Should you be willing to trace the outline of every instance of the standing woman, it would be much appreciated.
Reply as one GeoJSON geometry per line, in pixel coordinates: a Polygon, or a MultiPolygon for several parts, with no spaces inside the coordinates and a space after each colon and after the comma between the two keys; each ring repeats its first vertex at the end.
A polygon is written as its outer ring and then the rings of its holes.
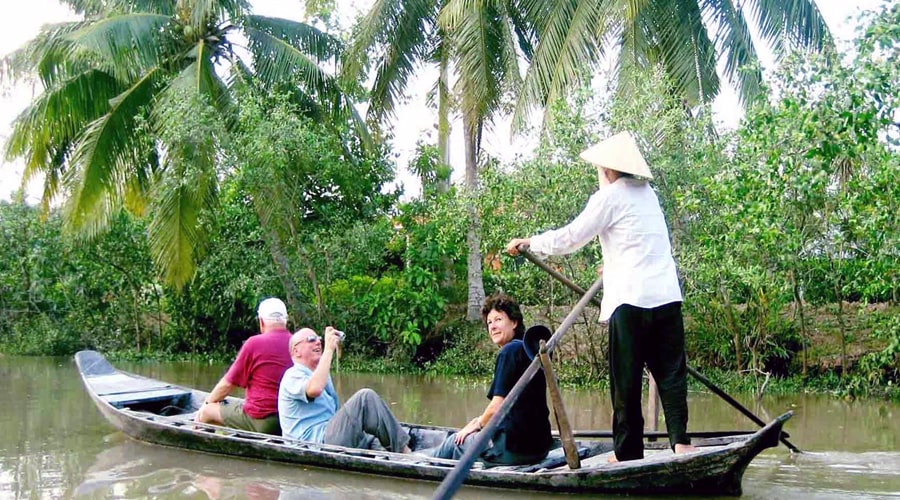
{"type": "Polygon", "coordinates": [[[685,340],[681,308],[682,296],[665,220],[657,196],[649,184],[652,175],[632,135],[623,131],[580,153],[582,159],[598,167],[601,186],[590,198],[584,210],[567,226],[527,238],[512,238],[506,249],[509,254],[517,255],[520,248],[529,248],[537,254],[550,255],[568,254],[584,246],[595,236],[599,236],[603,259],[604,292],[601,303],[601,321],[608,321],[609,339],[610,390],[614,412],[613,429],[616,460],[623,461],[643,458],[643,422],[641,398],[643,368],[646,363],[657,384],[664,409],[670,443],[675,454],[693,451],[687,432],[688,421],[685,340]]]}
{"type": "MultiPolygon", "coordinates": [[[[456,433],[450,436],[439,446],[431,451],[430,455],[437,458],[460,459],[477,435],[497,412],[506,397],[532,362],[526,353],[522,339],[525,332],[522,313],[516,301],[504,293],[496,293],[487,298],[482,309],[482,317],[492,342],[500,348],[496,360],[493,378],[487,397],[490,401],[483,413],[474,418],[456,433]]],[[[540,370],[528,384],[492,437],[492,445],[480,455],[481,460],[492,464],[515,465],[537,463],[545,458],[552,443],[549,413],[546,401],[546,380],[540,370]]]]}

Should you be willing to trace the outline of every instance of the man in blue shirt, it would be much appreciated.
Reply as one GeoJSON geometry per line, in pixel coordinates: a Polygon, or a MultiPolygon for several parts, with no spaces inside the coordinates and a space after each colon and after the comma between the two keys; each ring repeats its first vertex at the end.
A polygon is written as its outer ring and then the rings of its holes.
{"type": "Polygon", "coordinates": [[[363,389],[355,393],[342,408],[330,375],[330,370],[335,351],[341,339],[341,333],[330,326],[325,329],[324,342],[311,328],[303,328],[292,335],[289,345],[293,365],[284,375],[279,388],[278,403],[280,423],[284,437],[306,441],[365,449],[370,441],[369,435],[376,437],[385,449],[396,452],[409,453],[409,435],[400,425],[384,401],[371,389],[363,389]]]}

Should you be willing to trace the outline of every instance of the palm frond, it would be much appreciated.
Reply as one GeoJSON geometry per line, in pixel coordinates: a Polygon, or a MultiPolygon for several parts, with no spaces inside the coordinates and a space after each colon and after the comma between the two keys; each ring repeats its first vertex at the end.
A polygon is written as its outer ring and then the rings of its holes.
{"type": "Polygon", "coordinates": [[[77,14],[83,15],[88,19],[115,12],[147,12],[161,14],[170,16],[174,14],[175,2],[171,1],[147,0],[59,0],[62,4],[67,6],[77,14]]]}
{"type": "Polygon", "coordinates": [[[724,58],[725,64],[725,76],[736,86],[740,99],[744,105],[762,94],[762,75],[758,60],[757,52],[753,42],[749,28],[743,15],[735,9],[731,0],[700,0],[699,5],[704,15],[715,29],[713,38],[719,58],[724,58]]]}
{"type": "Polygon", "coordinates": [[[87,18],[97,16],[108,11],[110,2],[107,0],[59,0],[60,3],[68,7],[78,15],[83,15],[87,18]]]}
{"type": "Polygon", "coordinates": [[[189,281],[203,252],[203,242],[207,240],[201,220],[204,209],[214,206],[217,195],[215,170],[192,168],[185,162],[178,162],[167,167],[157,187],[152,205],[153,217],[148,228],[148,236],[151,253],[155,263],[162,272],[165,281],[179,288],[189,281]]]}
{"type": "Polygon", "coordinates": [[[237,113],[228,87],[217,74],[212,59],[215,50],[201,39],[187,55],[194,60],[169,82],[169,87],[187,91],[191,94],[202,95],[219,113],[225,124],[227,129],[232,129],[236,123],[237,113]]]}
{"type": "Polygon", "coordinates": [[[198,53],[198,58],[163,89],[154,105],[151,116],[157,136],[163,150],[161,176],[153,185],[151,208],[153,216],[148,231],[152,256],[167,282],[180,287],[192,276],[198,260],[202,254],[204,242],[208,240],[207,230],[201,222],[202,214],[215,208],[218,202],[217,160],[222,154],[221,145],[227,132],[221,129],[219,112],[213,104],[213,98],[209,92],[215,88],[215,75],[203,75],[213,69],[207,54],[198,53]]]}
{"type": "Polygon", "coordinates": [[[751,16],[758,26],[760,36],[773,47],[777,55],[782,55],[785,51],[785,42],[793,47],[799,47],[819,51],[833,44],[828,29],[814,0],[751,0],[744,3],[744,8],[749,10],[751,16]]]}
{"type": "Polygon", "coordinates": [[[439,2],[427,0],[377,0],[358,26],[354,40],[345,57],[344,76],[353,80],[364,80],[367,66],[363,63],[369,59],[369,53],[375,51],[373,59],[379,61],[369,99],[370,103],[369,112],[370,119],[376,124],[392,114],[410,78],[431,52],[431,46],[436,44],[437,19],[439,2]]]}
{"type": "Polygon", "coordinates": [[[602,47],[601,42],[613,26],[615,2],[602,2],[595,0],[556,0],[548,3],[545,11],[532,7],[544,15],[543,21],[537,25],[540,38],[517,101],[513,120],[514,128],[521,129],[526,123],[528,113],[534,106],[545,106],[545,120],[550,108],[546,105],[556,99],[580,80],[598,61],[602,47]]]}
{"type": "Polygon", "coordinates": [[[704,101],[708,102],[718,93],[719,87],[714,46],[707,33],[696,0],[686,0],[678,1],[658,0],[648,6],[641,14],[643,27],[650,30],[648,38],[653,46],[651,53],[657,57],[649,60],[650,65],[661,64],[680,95],[692,106],[704,101]]]}
{"type": "Polygon", "coordinates": [[[518,33],[517,24],[514,22],[513,13],[508,10],[508,6],[504,1],[497,4],[498,10],[498,17],[497,22],[501,32],[501,42],[504,44],[499,55],[501,67],[503,74],[503,83],[505,88],[511,91],[516,91],[521,87],[522,79],[519,69],[519,54],[517,50],[521,45],[524,35],[523,33],[518,33]]]}
{"type": "Polygon", "coordinates": [[[122,93],[110,101],[107,113],[87,125],[76,143],[70,159],[71,170],[66,173],[66,182],[70,190],[70,196],[67,205],[67,228],[91,238],[106,228],[110,217],[121,205],[123,193],[122,189],[133,170],[146,166],[147,151],[140,141],[145,135],[136,131],[138,117],[151,102],[162,71],[157,68],[149,72],[122,93]]]}
{"type": "Polygon", "coordinates": [[[120,84],[109,75],[97,70],[88,70],[67,80],[44,92],[14,120],[12,132],[6,144],[5,157],[9,160],[23,157],[25,164],[23,182],[41,173],[45,176],[44,202],[48,203],[58,192],[60,175],[64,167],[65,160],[81,130],[89,123],[106,113],[109,108],[108,102],[123,90],[120,84]]]}
{"type": "Polygon", "coordinates": [[[176,0],[176,12],[185,12],[189,17],[185,18],[179,17],[180,22],[191,25],[196,30],[203,32],[212,26],[228,19],[241,19],[250,9],[250,3],[245,0],[176,0]]]}
{"type": "Polygon", "coordinates": [[[84,68],[69,58],[71,43],[66,36],[88,25],[88,23],[79,21],[45,25],[37,36],[18,49],[5,56],[0,62],[0,81],[12,83],[36,77],[40,79],[45,88],[53,86],[57,80],[67,78],[73,73],[77,73],[84,68]],[[73,70],[71,66],[79,66],[77,70],[73,70]]]}
{"type": "MultiPolygon", "coordinates": [[[[257,22],[246,23],[244,29],[248,37],[250,50],[253,56],[255,75],[266,85],[270,87],[282,84],[300,85],[305,93],[313,95],[317,101],[336,117],[350,117],[354,111],[352,104],[345,96],[335,77],[325,71],[318,65],[318,61],[303,50],[297,38],[289,36],[284,39],[275,34],[283,35],[287,33],[260,28],[264,25],[257,22]]],[[[293,34],[310,33],[314,32],[299,27],[293,34]]],[[[323,50],[321,44],[315,44],[319,53],[323,50]]],[[[285,21],[294,25],[303,24],[285,21]]],[[[288,24],[277,23],[282,27],[288,24]]],[[[324,41],[328,37],[319,39],[324,41]]]]}
{"type": "Polygon", "coordinates": [[[111,16],[88,24],[67,36],[74,46],[80,49],[99,56],[101,64],[123,81],[133,81],[163,62],[165,44],[161,43],[163,35],[162,28],[171,22],[171,18],[164,15],[148,13],[131,13],[111,16]]]}
{"type": "Polygon", "coordinates": [[[223,154],[222,144],[227,140],[228,130],[220,125],[237,119],[224,85],[216,73],[212,60],[213,49],[200,40],[189,55],[194,60],[167,83],[154,101],[151,116],[156,138],[161,148],[161,173],[152,185],[151,206],[152,219],[148,230],[152,256],[167,282],[180,287],[192,276],[209,235],[201,222],[202,214],[214,209],[218,202],[217,165],[223,154]]]}
{"type": "MultiPolygon", "coordinates": [[[[287,19],[254,15],[249,15],[244,18],[243,27],[257,34],[263,33],[277,39],[299,51],[308,55],[318,64],[331,62],[336,63],[343,50],[343,44],[339,39],[308,24],[287,19]]],[[[251,44],[255,41],[251,38],[251,44]]]]}
{"type": "Polygon", "coordinates": [[[249,22],[243,26],[249,41],[249,47],[253,56],[255,76],[267,84],[272,85],[284,82],[299,84],[323,97],[322,102],[337,104],[341,97],[335,79],[318,65],[318,58],[312,57],[300,47],[266,29],[258,28],[256,22],[249,22]]]}
{"type": "Polygon", "coordinates": [[[526,9],[526,5],[520,5],[527,2],[532,10],[534,4],[546,5],[551,2],[534,2],[534,0],[526,0],[523,2],[513,2],[505,3],[504,6],[518,44],[519,49],[526,60],[530,61],[534,54],[534,48],[538,41],[538,35],[537,26],[541,20],[547,19],[542,15],[530,15],[530,11],[526,9]]]}
{"type": "Polygon", "coordinates": [[[468,126],[479,129],[498,107],[505,83],[511,78],[510,70],[517,55],[509,52],[514,43],[508,39],[509,32],[506,28],[508,20],[504,19],[502,7],[496,2],[473,0],[450,0],[441,11],[439,21],[442,28],[452,35],[453,45],[457,55],[456,60],[458,75],[456,85],[460,98],[462,115],[469,117],[468,126]]]}

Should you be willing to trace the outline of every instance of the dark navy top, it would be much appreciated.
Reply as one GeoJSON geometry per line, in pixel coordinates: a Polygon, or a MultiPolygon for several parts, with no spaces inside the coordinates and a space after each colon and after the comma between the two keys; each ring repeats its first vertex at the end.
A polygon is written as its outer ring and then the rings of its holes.
{"type": "MultiPolygon", "coordinates": [[[[548,449],[552,441],[549,414],[546,398],[546,382],[543,371],[538,371],[511,409],[508,415],[500,425],[497,432],[506,432],[507,436],[506,446],[509,451],[522,454],[541,453],[548,449]]],[[[496,396],[506,397],[531,363],[525,352],[522,340],[515,339],[501,348],[496,360],[493,380],[487,395],[488,400],[496,396]]]]}

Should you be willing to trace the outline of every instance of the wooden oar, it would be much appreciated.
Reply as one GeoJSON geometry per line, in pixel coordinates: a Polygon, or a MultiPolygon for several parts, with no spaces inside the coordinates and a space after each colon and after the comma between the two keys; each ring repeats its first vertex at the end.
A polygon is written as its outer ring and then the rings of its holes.
{"type": "MultiPolygon", "coordinates": [[[[444,479],[434,494],[433,499],[440,500],[449,500],[465,479],[471,467],[477,458],[486,448],[489,441],[522,392],[540,368],[540,356],[535,356],[531,363],[505,398],[495,414],[484,428],[479,432],[456,466],[444,479]]],[[[598,279],[578,302],[546,344],[546,350],[548,354],[552,352],[558,342],[575,321],[590,301],[599,291],[602,286],[602,279],[598,279]]]]}
{"type": "MultiPolygon", "coordinates": [[[[757,431],[739,430],[727,430],[723,431],[703,431],[687,432],[687,437],[703,439],[754,434],[757,431]]],[[[615,436],[611,430],[572,430],[572,437],[590,439],[611,438],[615,436]]],[[[668,438],[668,433],[660,431],[645,431],[643,434],[644,438],[650,438],[654,439],[663,438],[668,438]]],[[[560,436],[559,431],[553,431],[551,435],[560,436]]]]}
{"type": "MultiPolygon", "coordinates": [[[[689,366],[686,368],[690,374],[704,385],[711,391],[727,402],[758,425],[763,428],[766,424],[748,409],[739,403],[726,393],[717,387],[709,380],[694,369],[689,366]]],[[[779,439],[791,452],[801,453],[803,452],[787,440],[788,434],[782,431],[779,435],[779,439]]]]}
{"type": "MultiPolygon", "coordinates": [[[[766,424],[746,408],[723,391],[694,369],[689,366],[686,368],[690,374],[718,396],[749,418],[760,427],[764,427],[766,424]]],[[[584,289],[568,279],[538,258],[528,250],[520,247],[519,252],[528,260],[555,278],[573,291],[581,295],[585,294],[584,289]]],[[[782,432],[779,436],[779,440],[790,450],[801,454],[801,450],[788,441],[786,437],[786,433],[782,432]]],[[[592,302],[599,306],[600,300],[592,300],[592,302]]]]}

